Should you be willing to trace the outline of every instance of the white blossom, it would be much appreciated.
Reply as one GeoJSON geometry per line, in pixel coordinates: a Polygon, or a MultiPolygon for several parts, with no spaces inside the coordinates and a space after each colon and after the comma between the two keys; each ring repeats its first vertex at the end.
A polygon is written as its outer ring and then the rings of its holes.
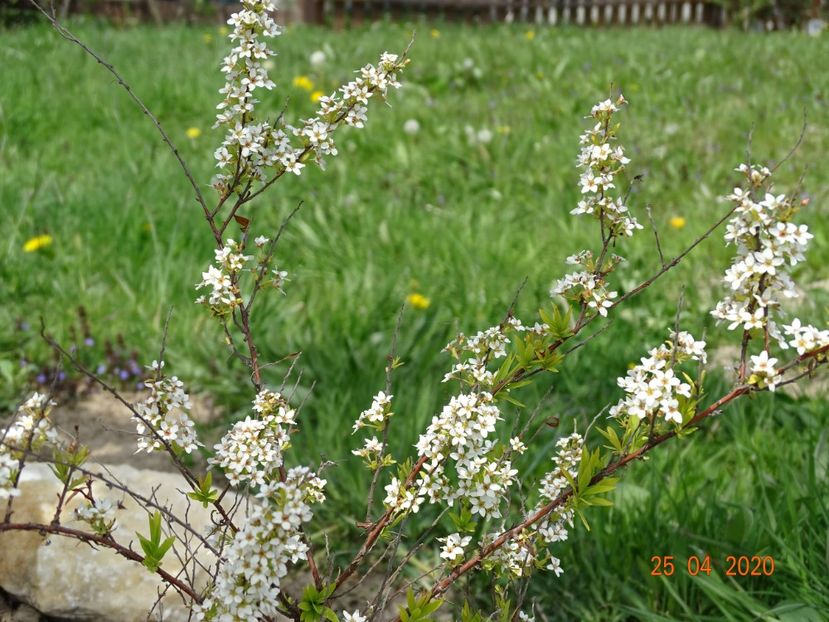
{"type": "Polygon", "coordinates": [[[750,381],[759,384],[773,392],[781,379],[779,372],[775,369],[778,359],[769,356],[768,350],[764,350],[758,355],[750,357],[752,365],[751,373],[752,375],[750,381]]]}
{"type": "Polygon", "coordinates": [[[223,469],[230,484],[236,486],[246,483],[257,486],[263,486],[274,478],[283,463],[283,450],[288,446],[290,438],[289,430],[295,423],[295,412],[280,394],[266,389],[258,393],[252,405],[257,417],[247,417],[242,421],[236,422],[215,447],[215,456],[209,461],[223,469]]]}
{"type": "Polygon", "coordinates": [[[580,179],[581,193],[585,196],[571,212],[575,215],[586,214],[600,220],[607,229],[607,234],[613,236],[631,236],[634,230],[643,228],[630,214],[621,197],[612,197],[609,192],[616,188],[614,180],[629,161],[620,145],[613,146],[616,129],[612,122],[613,115],[626,101],[621,94],[614,104],[609,98],[593,107],[591,114],[595,122],[594,126],[583,133],[580,139],[582,148],[577,161],[579,167],[584,169],[580,179]]]}
{"type": "Polygon", "coordinates": [[[284,481],[275,481],[262,486],[250,504],[247,519],[223,551],[223,560],[211,592],[203,602],[195,607],[197,619],[209,619],[224,622],[245,622],[256,619],[277,617],[278,598],[281,592],[281,582],[288,572],[288,566],[305,558],[308,549],[300,528],[312,518],[310,504],[325,500],[322,491],[325,483],[304,466],[289,470],[284,481]]]}
{"type": "MultiPolygon", "coordinates": [[[[276,6],[269,0],[242,0],[242,9],[227,21],[233,29],[229,36],[234,46],[221,64],[227,82],[219,91],[223,98],[217,107],[216,126],[224,127],[226,131],[223,143],[214,153],[220,173],[213,178],[212,186],[224,197],[237,188],[275,178],[287,172],[299,175],[309,158],[322,165],[324,156],[338,154],[332,138],[334,131],[343,124],[363,128],[366,118],[365,105],[373,95],[385,98],[389,88],[399,88],[397,75],[406,62],[393,54],[383,53],[377,66],[367,65],[358,72],[359,76],[336,92],[320,99],[320,108],[316,116],[303,120],[298,128],[287,126],[280,115],[274,124],[256,121],[257,90],[273,90],[276,85],[267,74],[275,54],[262,39],[272,39],[282,33],[271,15],[276,6]],[[299,139],[293,141],[291,135],[299,139]]],[[[310,63],[317,67],[325,63],[325,53],[319,50],[310,55],[310,63]]]]}
{"type": "Polygon", "coordinates": [[[108,533],[112,531],[115,523],[115,515],[116,505],[108,499],[96,499],[93,501],[89,501],[77,507],[74,512],[77,519],[89,524],[96,533],[108,533]]]}
{"type": "Polygon", "coordinates": [[[381,391],[375,395],[369,408],[361,412],[353,426],[354,432],[366,427],[378,430],[384,429],[387,421],[394,414],[391,411],[391,401],[394,395],[388,395],[381,391]]]}
{"type": "Polygon", "coordinates": [[[20,495],[20,490],[14,486],[19,466],[19,461],[11,456],[4,448],[0,448],[0,500],[20,495]]]}
{"type": "Polygon", "coordinates": [[[18,496],[21,491],[14,485],[19,476],[20,462],[27,452],[41,450],[45,445],[57,443],[58,434],[49,417],[56,402],[47,395],[35,391],[19,408],[12,422],[4,429],[0,428],[0,499],[18,496]]]}
{"type": "Polygon", "coordinates": [[[437,539],[444,544],[441,549],[440,557],[450,563],[454,563],[463,559],[465,552],[465,548],[472,540],[471,536],[462,536],[458,533],[453,533],[446,537],[437,539]]]}
{"type": "Polygon", "coordinates": [[[180,449],[189,454],[196,450],[200,444],[197,439],[194,423],[188,414],[192,407],[189,396],[185,391],[182,383],[176,376],[168,377],[159,375],[163,363],[153,368],[157,373],[157,378],[144,381],[145,386],[150,389],[150,396],[133,406],[135,413],[132,418],[136,423],[138,451],[152,452],[165,449],[165,442],[175,449],[180,449]]]}
{"type": "Polygon", "coordinates": [[[792,347],[797,351],[798,355],[802,356],[810,352],[829,345],[829,330],[825,329],[821,330],[811,325],[802,325],[798,318],[794,318],[791,324],[783,326],[783,332],[791,339],[787,342],[785,341],[781,342],[781,347],[785,348],[792,347]]]}
{"type": "Polygon", "coordinates": [[[315,67],[318,67],[326,63],[326,54],[321,50],[314,50],[309,57],[310,64],[315,67]]]}
{"type": "Polygon", "coordinates": [[[420,126],[419,122],[415,119],[409,119],[403,124],[403,129],[406,134],[412,135],[417,134],[420,130],[420,126]]]}
{"type": "Polygon", "coordinates": [[[251,257],[244,255],[241,251],[241,245],[229,238],[221,248],[215,250],[215,266],[209,266],[207,271],[202,273],[202,281],[196,285],[196,289],[209,288],[209,295],[199,297],[195,302],[208,305],[212,313],[218,317],[227,316],[243,303],[238,285],[238,279],[242,270],[251,257]]]}
{"type": "Polygon", "coordinates": [[[618,378],[617,383],[628,395],[610,409],[610,416],[633,416],[640,419],[659,417],[676,424],[682,424],[683,420],[679,397],[689,399],[693,393],[691,385],[681,380],[674,370],[677,365],[688,360],[693,360],[706,363],[705,342],[695,340],[693,336],[686,332],[675,333],[671,330],[671,338],[661,345],[649,351],[649,356],[641,358],[640,363],[630,369],[625,377],[618,378]]]}
{"type": "Polygon", "coordinates": [[[789,273],[791,268],[804,260],[804,252],[812,236],[805,225],[796,225],[790,221],[797,211],[796,202],[784,195],[775,195],[770,192],[771,171],[764,167],[753,167],[743,164],[737,169],[746,179],[746,188],[737,187],[727,198],[735,205],[734,215],[726,227],[725,241],[736,246],[736,254],[723,279],[730,293],[720,301],[711,313],[718,320],[728,322],[728,330],[765,330],[785,348],[786,342],[773,318],[783,299],[793,298],[798,295],[789,273]]]}

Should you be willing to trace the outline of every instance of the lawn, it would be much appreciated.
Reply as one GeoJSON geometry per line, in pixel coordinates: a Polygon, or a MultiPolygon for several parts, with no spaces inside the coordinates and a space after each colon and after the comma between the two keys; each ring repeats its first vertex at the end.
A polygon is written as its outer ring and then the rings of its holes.
{"type": "MultiPolygon", "coordinates": [[[[305,203],[286,231],[277,258],[290,277],[285,297],[270,297],[255,321],[266,361],[300,351],[300,396],[308,393],[294,455],[297,461],[337,460],[340,468],[329,471],[330,513],[359,516],[367,474],[350,454],[352,421],[384,384],[383,368],[400,306],[412,292],[428,298],[427,308],[407,308],[401,322],[398,351],[406,364],[396,372],[393,450],[402,456],[449,392],[439,381],[451,363],[440,350],[457,331],[476,331],[498,322],[524,279],[517,315],[530,320],[565,267],[564,257],[599,241],[591,222],[568,215],[579,198],[575,160],[586,111],[609,92],[620,88],[631,102],[622,114],[620,136],[642,181],[633,186],[630,203],[642,223],[649,205],[667,257],[683,249],[728,209],[720,198],[739,181],[733,167],[746,159],[779,162],[799,138],[804,117],[809,121],[801,146],[776,174],[781,191],[795,187],[805,170],[804,194],[811,202],[800,218],[816,234],[807,261],[795,275],[805,295],[795,308],[802,319],[825,325],[829,300],[829,70],[829,39],[790,34],[756,35],[686,28],[655,30],[536,29],[530,35],[526,26],[378,25],[344,32],[294,26],[276,41],[275,89],[263,104],[295,121],[313,110],[312,90],[329,92],[385,49],[402,50],[417,29],[404,88],[391,96],[391,108],[373,104],[365,130],[343,132],[329,169],[283,179],[259,207],[258,226],[272,232],[301,199],[305,203]],[[312,67],[308,56],[322,49],[326,62],[312,67]]],[[[189,187],[153,128],[101,67],[43,25],[0,33],[0,207],[6,233],[0,247],[0,284],[5,404],[20,396],[25,378],[18,365],[21,344],[28,360],[49,361],[35,334],[41,315],[51,333],[71,341],[76,307],[83,305],[99,344],[118,335],[142,363],[156,357],[167,309],[171,308],[167,364],[197,392],[209,392],[230,418],[243,414],[251,397],[244,370],[226,354],[218,327],[194,303],[194,285],[212,258],[212,240],[189,187]],[[48,233],[53,244],[36,252],[23,252],[25,241],[48,233]]],[[[590,513],[591,533],[580,528],[560,550],[566,574],[543,580],[534,593],[548,619],[644,619],[818,620],[829,608],[829,407],[824,394],[811,399],[765,395],[732,408],[689,441],[674,441],[626,473],[613,509],[590,513]],[[772,555],[778,564],[772,578],[725,578],[725,558],[730,555],[772,555]],[[686,556],[708,551],[717,564],[711,576],[688,577],[686,556]],[[652,555],[675,555],[680,572],[672,577],[650,577],[652,555]]],[[[663,339],[684,290],[683,328],[705,336],[712,349],[736,343],[738,337],[715,325],[707,312],[722,293],[719,278],[731,255],[718,232],[672,272],[636,299],[554,378],[524,390],[521,400],[533,404],[551,381],[557,389],[549,413],[582,430],[599,409],[621,396],[614,380],[629,364],[663,339]]],[[[162,122],[205,188],[213,172],[212,151],[222,138],[212,126],[225,41],[216,27],[184,27],[115,29],[79,22],[72,29],[118,68],[162,122]]],[[[627,258],[616,287],[626,291],[659,267],[648,228],[616,251],[627,258]]],[[[708,394],[717,395],[731,379],[714,372],[708,394]]],[[[271,366],[267,380],[278,385],[288,363],[271,366]]],[[[543,470],[551,450],[537,455],[528,467],[543,470]]],[[[557,434],[552,429],[543,447],[552,448],[557,434]]]]}

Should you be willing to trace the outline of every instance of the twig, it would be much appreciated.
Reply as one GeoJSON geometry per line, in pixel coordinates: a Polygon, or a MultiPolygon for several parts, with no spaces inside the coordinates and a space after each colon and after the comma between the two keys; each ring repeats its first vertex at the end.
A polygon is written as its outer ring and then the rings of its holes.
{"type": "Polygon", "coordinates": [[[665,262],[664,255],[662,250],[657,226],[656,225],[652,214],[652,210],[650,205],[646,206],[646,210],[653,232],[661,266],[665,267],[665,262]]]}

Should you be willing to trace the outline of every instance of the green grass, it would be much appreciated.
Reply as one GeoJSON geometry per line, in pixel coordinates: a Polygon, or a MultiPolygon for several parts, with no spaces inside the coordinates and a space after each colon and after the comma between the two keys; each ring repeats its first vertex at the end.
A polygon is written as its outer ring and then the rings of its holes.
{"type": "MultiPolygon", "coordinates": [[[[497,322],[525,277],[518,314],[529,319],[565,268],[563,258],[598,241],[593,223],[567,215],[578,199],[575,157],[586,111],[612,88],[622,88],[632,104],[619,116],[633,174],[645,175],[630,199],[641,222],[650,204],[667,256],[679,252],[727,208],[718,198],[738,181],[732,168],[745,159],[749,132],[754,159],[779,161],[797,140],[805,113],[810,125],[801,146],[777,173],[780,190],[793,187],[805,169],[810,208],[801,214],[816,236],[807,261],[795,276],[808,295],[797,313],[819,323],[829,296],[817,283],[829,278],[829,167],[829,74],[819,61],[829,56],[829,40],[786,33],[762,36],[694,29],[634,30],[540,30],[530,42],[523,27],[440,26],[439,39],[420,24],[404,89],[391,95],[392,108],[372,105],[366,130],[343,132],[327,171],[287,177],[259,204],[258,227],[272,232],[301,198],[305,203],[280,244],[278,264],[291,273],[286,295],[262,305],[255,321],[265,361],[301,350],[301,392],[315,386],[304,407],[295,456],[298,461],[338,460],[341,468],[329,471],[332,513],[358,517],[367,475],[349,455],[351,422],[383,383],[383,367],[399,307],[412,290],[431,298],[429,309],[405,311],[398,350],[406,364],[395,375],[396,416],[393,447],[400,456],[448,394],[439,382],[449,363],[439,351],[457,330],[474,331],[497,322]],[[464,127],[491,129],[495,138],[486,146],[469,145],[464,127]],[[402,133],[407,119],[419,120],[419,134],[402,133]],[[688,219],[682,231],[667,226],[673,215],[688,219]]],[[[167,351],[171,368],[197,391],[209,391],[230,416],[242,412],[251,397],[243,369],[227,358],[218,329],[194,303],[193,285],[212,257],[210,237],[186,182],[154,130],[102,68],[43,26],[2,32],[0,44],[0,210],[6,230],[0,245],[0,290],[6,345],[27,337],[12,328],[16,318],[36,325],[41,314],[51,332],[67,340],[75,306],[84,304],[98,336],[121,334],[147,361],[155,356],[168,307],[174,308],[167,351]],[[54,236],[52,248],[23,254],[24,241],[43,232],[54,236]]],[[[826,492],[827,401],[801,402],[765,396],[731,411],[700,437],[666,449],[627,472],[616,509],[592,514],[593,533],[578,531],[562,550],[567,574],[538,591],[552,619],[808,619],[803,612],[762,614],[791,601],[825,612],[829,606],[826,492]],[[725,554],[771,554],[778,560],[778,572],[770,581],[649,577],[648,559],[655,554],[683,555],[707,549],[723,563],[725,554]]],[[[225,45],[213,28],[115,29],[76,22],[76,33],[115,65],[160,119],[205,187],[213,172],[212,150],[221,138],[211,127],[225,45]],[[201,138],[186,139],[187,127],[201,128],[201,138]]],[[[584,424],[603,404],[619,398],[614,378],[665,335],[684,285],[683,326],[715,345],[735,342],[707,316],[729,257],[718,233],[672,273],[634,301],[553,380],[558,391],[549,412],[584,424]]],[[[412,26],[381,24],[347,32],[294,27],[276,41],[275,92],[262,104],[295,120],[314,109],[307,93],[292,86],[293,76],[306,75],[327,92],[386,49],[400,50],[408,43],[412,26]],[[317,48],[330,58],[321,70],[312,70],[307,58],[317,48]]],[[[647,229],[617,251],[627,258],[617,287],[626,290],[655,270],[658,260],[647,229]]],[[[287,365],[269,367],[269,381],[278,384],[287,365]]],[[[30,356],[43,358],[45,350],[31,339],[30,356]]],[[[521,394],[532,404],[542,386],[521,394]]],[[[555,440],[553,433],[544,445],[545,460],[555,440]]],[[[23,387],[9,383],[4,398],[23,387]]]]}

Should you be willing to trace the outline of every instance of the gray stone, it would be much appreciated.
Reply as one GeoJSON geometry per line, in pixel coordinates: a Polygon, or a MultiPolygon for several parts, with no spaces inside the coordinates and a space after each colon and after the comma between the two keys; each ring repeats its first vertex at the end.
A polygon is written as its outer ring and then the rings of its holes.
{"type": "MultiPolygon", "coordinates": [[[[144,622],[163,585],[161,578],[134,562],[121,557],[108,548],[95,548],[71,538],[23,531],[0,533],[0,588],[47,616],[77,620],[133,622],[144,622]]],[[[188,489],[180,474],[138,469],[124,465],[107,467],[112,476],[134,491],[147,496],[154,490],[158,500],[182,517],[187,509],[189,523],[198,533],[205,533],[210,523],[210,513],[198,504],[189,505],[182,491],[188,489]]],[[[13,522],[51,523],[60,486],[47,464],[35,463],[26,465],[21,478],[21,495],[15,500],[13,522]]],[[[94,496],[122,503],[124,508],[116,512],[115,540],[140,552],[135,532],[148,533],[147,514],[123,493],[98,482],[94,485],[94,496]]],[[[187,621],[188,613],[181,599],[171,589],[160,602],[165,622],[187,621]]],[[[73,514],[77,499],[67,503],[60,522],[65,526],[83,529],[87,526],[76,520],[73,514]]],[[[175,576],[182,567],[173,554],[169,553],[161,566],[175,576]]],[[[207,551],[197,557],[206,566],[215,561],[207,551]]],[[[204,572],[197,572],[196,581],[201,589],[205,582],[204,572]]],[[[11,617],[14,622],[36,619],[24,611],[28,618],[11,617]]],[[[163,619],[157,608],[150,620],[163,619]]]]}

